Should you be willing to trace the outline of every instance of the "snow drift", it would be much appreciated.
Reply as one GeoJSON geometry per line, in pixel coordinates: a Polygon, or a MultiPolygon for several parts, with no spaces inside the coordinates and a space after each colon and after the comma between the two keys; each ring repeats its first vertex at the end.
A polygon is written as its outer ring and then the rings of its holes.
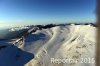
{"type": "Polygon", "coordinates": [[[60,59],[75,59],[73,60],[77,59],[80,60],[82,58],[94,58],[94,61],[95,59],[95,54],[96,38],[96,27],[89,25],[69,25],[65,26],[58,26],[51,28],[46,29],[38,30],[34,33],[33,33],[26,38],[24,47],[23,48],[25,51],[35,54],[35,58],[33,59],[24,66],[95,66],[95,62],[93,63],[85,62],[87,63],[80,63],[80,61],[77,61],[77,63],[51,63],[51,58],[60,59]]]}
{"type": "MultiPolygon", "coordinates": [[[[95,66],[95,56],[96,38],[96,32],[97,28],[91,25],[77,25],[71,24],[73,25],[61,25],[55,26],[48,28],[47,27],[44,29],[42,28],[41,30],[37,29],[36,30],[38,31],[34,32],[35,27],[27,32],[31,32],[33,29],[33,33],[29,34],[25,39],[24,37],[25,43],[21,42],[21,45],[19,41],[17,45],[11,44],[17,39],[9,40],[0,41],[0,66],[95,66]],[[77,58],[77,63],[73,62],[74,63],[66,63],[55,61],[57,62],[52,63],[51,60],[52,59],[71,59],[76,60],[77,58]],[[82,58],[85,59],[85,61],[81,60],[82,58]],[[86,60],[87,58],[89,60],[86,60]],[[83,63],[80,62],[83,61],[83,63]]],[[[11,29],[11,33],[16,31],[15,29],[11,29]]],[[[17,31],[19,31],[18,29],[17,31]]]]}
{"type": "Polygon", "coordinates": [[[34,58],[34,55],[31,53],[27,53],[29,52],[24,51],[17,47],[11,44],[7,43],[0,43],[0,66],[23,66],[27,63],[32,59],[34,58]]]}

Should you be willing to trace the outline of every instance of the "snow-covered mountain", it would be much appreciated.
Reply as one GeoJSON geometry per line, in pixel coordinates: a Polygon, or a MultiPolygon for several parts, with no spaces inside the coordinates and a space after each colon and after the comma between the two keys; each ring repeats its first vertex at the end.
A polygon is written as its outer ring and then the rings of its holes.
{"type": "MultiPolygon", "coordinates": [[[[59,26],[61,25],[51,27],[49,28],[39,30],[39,28],[37,31],[30,34],[25,38],[25,40],[24,44],[13,46],[15,45],[10,44],[10,46],[1,48],[3,47],[1,45],[0,49],[1,47],[0,54],[0,66],[31,66],[95,66],[95,54],[96,38],[96,32],[97,28],[91,25],[76,25],[73,24],[69,25],[65,25],[59,26]],[[54,59],[70,59],[77,60],[77,63],[65,63],[57,61],[53,63],[51,61],[52,57],[54,59]],[[19,54],[25,59],[25,56],[23,52],[26,52],[30,54],[28,55],[32,54],[33,55],[29,56],[26,57],[27,60],[27,57],[31,57],[30,60],[29,62],[29,59],[27,63],[23,63],[25,62],[21,59],[16,60],[16,55],[19,54]],[[84,61],[84,59],[88,59],[89,60],[84,61]],[[34,58],[32,57],[31,56],[34,55],[34,58]],[[21,51],[19,50],[17,49],[21,49],[21,51]],[[11,55],[11,60],[10,58],[11,55]],[[22,60],[22,62],[20,61],[22,60]],[[14,65],[15,64],[17,65],[14,65]]],[[[5,45],[5,43],[0,44],[3,45],[5,45]]]]}
{"type": "Polygon", "coordinates": [[[34,55],[31,53],[27,53],[29,52],[24,51],[17,47],[12,44],[6,43],[0,43],[0,66],[23,66],[27,63],[32,59],[34,58],[34,55]]]}

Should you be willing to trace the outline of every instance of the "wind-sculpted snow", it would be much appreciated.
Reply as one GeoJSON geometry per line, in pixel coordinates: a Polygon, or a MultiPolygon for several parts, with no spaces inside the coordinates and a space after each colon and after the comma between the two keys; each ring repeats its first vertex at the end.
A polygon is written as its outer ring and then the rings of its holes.
{"type": "MultiPolygon", "coordinates": [[[[64,25],[60,26],[60,25],[50,28],[52,27],[48,28],[46,26],[45,30],[43,27],[41,30],[37,29],[38,27],[30,29],[32,30],[25,30],[25,32],[21,31],[19,35],[18,33],[18,37],[20,35],[24,37],[18,39],[6,40],[0,41],[0,66],[95,66],[95,55],[96,37],[96,32],[97,28],[93,26],[89,25],[75,25],[71,24],[73,25],[64,25]],[[25,38],[23,35],[27,34],[27,36],[25,38]],[[74,60],[76,62],[71,62],[74,60]],[[28,35],[26,32],[28,31],[28,35]],[[66,61],[67,59],[67,63],[66,61]],[[13,43],[14,42],[16,43],[13,43]]],[[[17,35],[13,33],[15,32],[12,28],[11,34],[7,35],[7,37],[11,35],[12,34],[17,35]]]]}
{"type": "Polygon", "coordinates": [[[8,43],[0,43],[0,66],[23,66],[27,63],[32,59],[34,58],[34,55],[28,52],[24,51],[13,45],[8,43]]]}
{"type": "Polygon", "coordinates": [[[90,25],[69,25],[65,26],[58,26],[51,28],[46,29],[38,30],[34,33],[33,33],[28,37],[26,39],[25,45],[23,49],[26,51],[30,52],[34,54],[35,54],[35,58],[31,60],[31,61],[26,64],[26,66],[95,66],[95,53],[96,37],[96,27],[94,27],[90,25]],[[57,62],[52,63],[51,60],[52,58],[57,59],[70,59],[77,60],[77,63],[73,62],[75,63],[65,63],[61,62],[60,64],[60,62],[56,63],[57,62]],[[90,59],[90,63],[89,60],[85,60],[87,61],[85,63],[82,59],[86,59],[90,59]],[[83,63],[81,62],[83,61],[83,63]]]}

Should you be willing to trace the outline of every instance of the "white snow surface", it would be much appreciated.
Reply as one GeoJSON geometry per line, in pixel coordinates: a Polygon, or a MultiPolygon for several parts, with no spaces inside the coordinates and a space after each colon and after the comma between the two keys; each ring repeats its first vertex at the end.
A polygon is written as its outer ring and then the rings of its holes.
{"type": "Polygon", "coordinates": [[[96,32],[97,28],[90,25],[68,25],[66,26],[58,26],[51,28],[39,30],[34,33],[32,33],[28,38],[27,36],[25,44],[23,48],[24,50],[34,54],[35,56],[35,58],[33,59],[24,66],[95,66],[95,61],[94,63],[95,58],[95,54],[96,40],[96,32]],[[76,62],[78,63],[53,63],[51,62],[51,58],[60,59],[66,59],[81,60],[76,62]],[[84,59],[90,59],[90,63],[89,64],[89,60],[86,60],[86,63],[83,60],[85,60],[84,59]],[[82,61],[82,57],[83,59],[82,61]],[[81,63],[82,62],[84,63],[81,63]]]}
{"type": "Polygon", "coordinates": [[[34,55],[25,51],[24,51],[13,45],[8,43],[2,43],[4,44],[0,43],[0,66],[23,66],[27,63],[32,59],[34,58],[34,55]]]}
{"type": "Polygon", "coordinates": [[[57,26],[50,28],[39,30],[31,34],[27,37],[26,36],[25,41],[23,45],[13,46],[15,45],[11,44],[12,42],[7,43],[5,42],[0,42],[0,66],[95,66],[95,61],[94,63],[95,57],[96,40],[96,32],[97,28],[93,26],[89,25],[68,25],[64,26],[57,26]],[[61,63],[57,61],[57,64],[56,62],[52,63],[51,60],[52,58],[57,59],[66,59],[81,60],[76,62],[78,63],[65,63],[63,62],[61,63]],[[85,61],[83,61],[82,58],[85,59],[89,59],[85,61]],[[82,62],[84,63],[81,63],[82,62]]]}
{"type": "Polygon", "coordinates": [[[18,27],[14,27],[8,30],[11,31],[18,31],[24,29],[29,29],[29,27],[25,26],[22,26],[18,27]]]}

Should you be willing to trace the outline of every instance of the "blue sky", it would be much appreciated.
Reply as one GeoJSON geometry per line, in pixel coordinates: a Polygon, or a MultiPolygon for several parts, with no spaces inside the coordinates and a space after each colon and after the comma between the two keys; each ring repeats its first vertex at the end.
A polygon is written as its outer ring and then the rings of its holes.
{"type": "Polygon", "coordinates": [[[6,24],[14,25],[21,24],[19,25],[28,24],[41,24],[56,23],[56,24],[61,23],[77,22],[79,23],[82,22],[96,22],[96,0],[0,0],[0,24],[4,25],[4,24],[8,25],[6,24]]]}

